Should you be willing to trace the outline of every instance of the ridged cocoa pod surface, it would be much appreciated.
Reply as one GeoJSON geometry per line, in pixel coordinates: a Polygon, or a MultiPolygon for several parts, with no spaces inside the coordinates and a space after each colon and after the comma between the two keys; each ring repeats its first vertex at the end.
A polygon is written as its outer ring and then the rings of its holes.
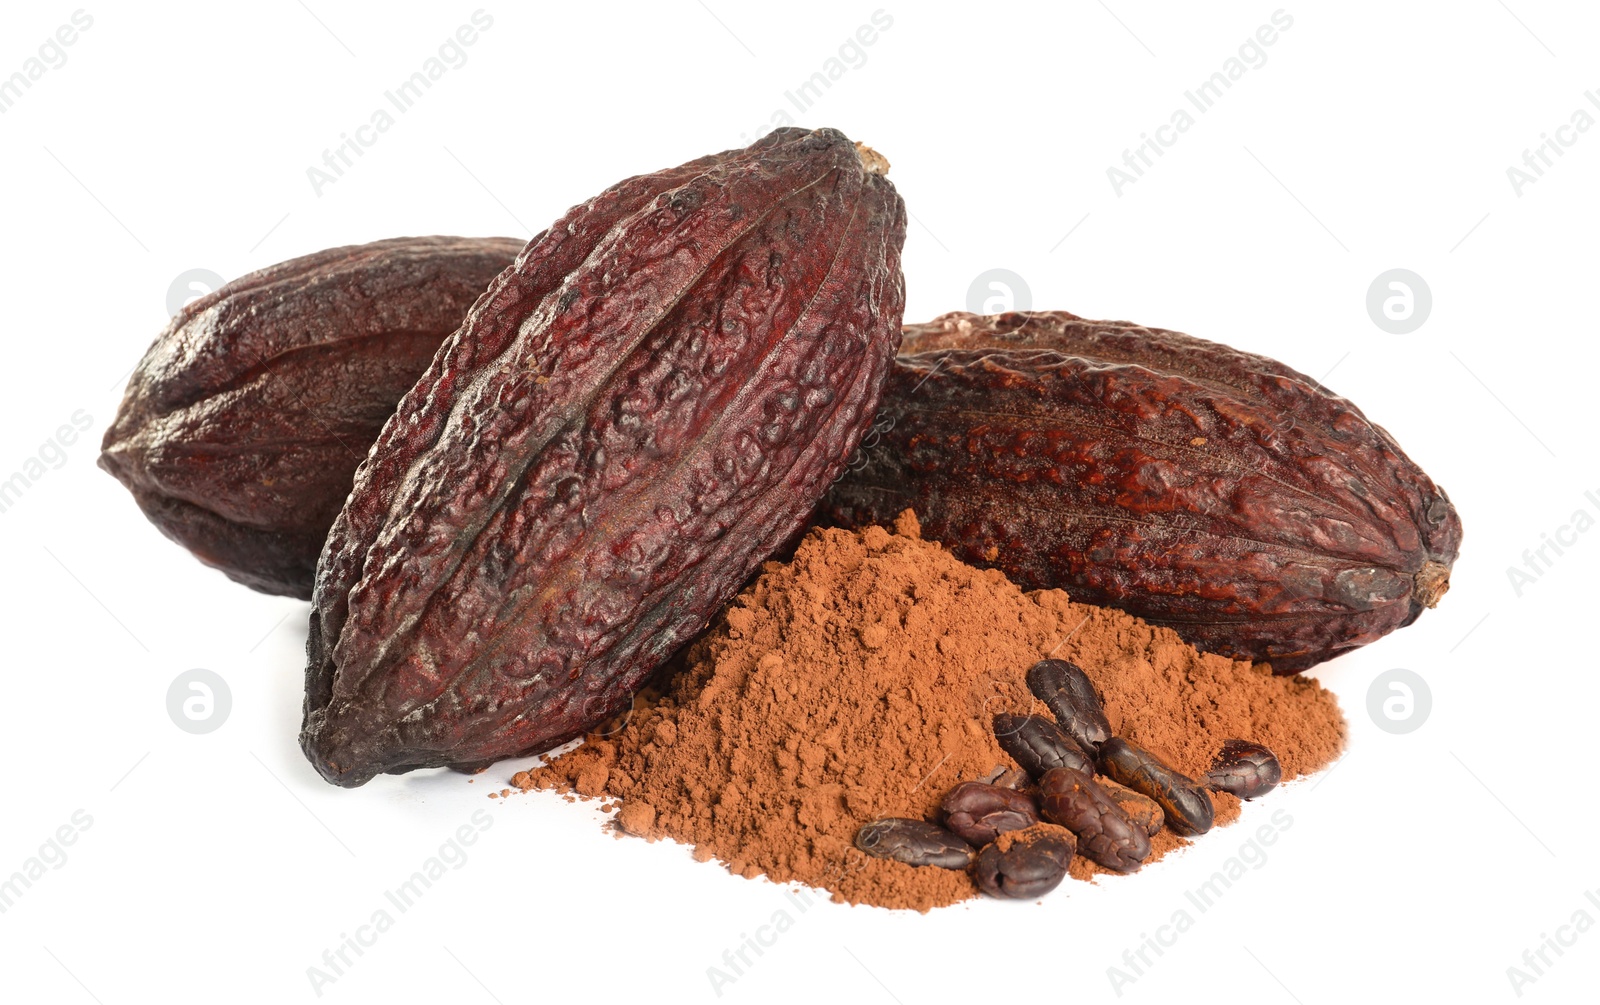
{"type": "Polygon", "coordinates": [[[493,278],[513,261],[525,242],[508,238],[413,237],[329,249],[250,273],[188,304],[174,316],[133,372],[116,418],[104,436],[99,464],[127,487],[151,523],[206,564],[259,591],[309,599],[317,556],[352,484],[354,472],[397,404],[493,278]]]}
{"type": "Polygon", "coordinates": [[[847,527],[890,522],[903,508],[914,507],[924,531],[967,561],[1000,569],[1025,588],[1062,588],[1080,601],[1119,608],[1176,632],[1201,650],[1271,664],[1279,674],[1304,670],[1410,623],[1445,592],[1461,539],[1461,524],[1447,496],[1355,405],[1281,363],[1176,332],[1043,311],[981,316],[957,312],[908,328],[874,433],[824,505],[824,517],[847,527]]]}
{"type": "Polygon", "coordinates": [[[646,676],[701,629],[776,548],[800,530],[870,424],[898,342],[904,291],[899,261],[906,211],[880,164],[835,130],[777,129],[750,146],[622,182],[574,209],[539,236],[493,284],[397,408],[358,474],[319,564],[309,643],[303,750],[328,781],[357,786],[379,773],[445,765],[467,769],[556,746],[621,710],[646,676]]]}

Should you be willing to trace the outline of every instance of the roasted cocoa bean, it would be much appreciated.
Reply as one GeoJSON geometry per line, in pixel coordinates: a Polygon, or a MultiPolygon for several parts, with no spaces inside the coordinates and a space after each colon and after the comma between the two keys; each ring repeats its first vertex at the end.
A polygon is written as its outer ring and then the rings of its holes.
{"type": "Polygon", "coordinates": [[[1160,830],[1164,823],[1164,814],[1159,804],[1148,797],[1106,777],[1097,777],[1093,780],[1100,786],[1123,811],[1134,825],[1142,829],[1148,835],[1153,837],[1160,830]]]}
{"type": "Polygon", "coordinates": [[[1056,722],[1041,716],[1004,713],[994,716],[993,727],[998,744],[1035,780],[1053,768],[1070,767],[1089,774],[1094,774],[1094,761],[1056,722]]]}
{"type": "Polygon", "coordinates": [[[1092,755],[1112,734],[1099,697],[1085,672],[1075,664],[1061,659],[1045,659],[1034,664],[1027,672],[1026,678],[1029,689],[1052,711],[1062,729],[1086,751],[1092,755]]]}
{"type": "Polygon", "coordinates": [[[932,866],[949,869],[965,869],[972,861],[975,850],[952,831],[926,821],[907,818],[883,818],[860,827],[855,839],[855,846],[867,854],[896,861],[913,866],[932,866]]]}
{"type": "Polygon", "coordinates": [[[1100,758],[1103,771],[1117,782],[1153,799],[1162,809],[1166,825],[1176,833],[1187,836],[1203,834],[1211,828],[1214,818],[1214,807],[1208,793],[1193,780],[1165,764],[1150,752],[1120,737],[1114,737],[1101,746],[1100,758]]]}
{"type": "Polygon", "coordinates": [[[360,469],[319,562],[309,642],[302,748],[324,778],[342,786],[426,766],[480,767],[496,759],[546,750],[617,714],[648,675],[708,624],[768,556],[799,532],[871,423],[899,335],[905,209],[880,165],[836,130],[780,128],[739,149],[620,183],[559,219],[495,280],[398,406],[360,469]]]}
{"type": "Polygon", "coordinates": [[[944,798],[941,805],[946,828],[974,846],[980,846],[994,841],[999,834],[1028,827],[1039,822],[1034,800],[1029,796],[1010,788],[970,781],[957,784],[944,798]]]}
{"type": "Polygon", "coordinates": [[[973,864],[972,876],[979,889],[992,896],[1013,899],[1029,899],[1044,895],[1057,887],[1065,877],[1076,847],[1074,836],[1066,829],[1036,824],[1029,830],[1008,832],[979,851],[973,864]]]}
{"type": "Polygon", "coordinates": [[[997,568],[1025,589],[1062,588],[1080,602],[1116,607],[1174,631],[1201,650],[1272,665],[1279,674],[1300,671],[1408,625],[1443,596],[1461,542],[1461,523],[1449,499],[1377,424],[1318,381],[1270,359],[1179,333],[1116,321],[1090,321],[1064,311],[1019,311],[987,316],[956,312],[906,329],[903,351],[886,387],[876,435],[830,493],[823,514],[844,527],[889,523],[908,506],[916,511],[925,538],[942,542],[967,562],[997,568]]]}
{"type": "Polygon", "coordinates": [[[1281,763],[1271,750],[1260,744],[1238,739],[1230,739],[1225,741],[1215,761],[1201,781],[1210,788],[1231,793],[1241,799],[1253,799],[1273,789],[1282,779],[1281,763]]]}
{"type": "Polygon", "coordinates": [[[1031,783],[1031,778],[1025,771],[1015,768],[1008,768],[1002,765],[998,765],[978,780],[986,784],[1019,791],[1027,788],[1031,783]]]}
{"type": "Polygon", "coordinates": [[[103,438],[100,466],[120,481],[156,528],[208,565],[258,591],[310,599],[318,556],[361,462],[389,416],[494,277],[512,263],[524,242],[508,238],[413,237],[329,249],[252,272],[182,307],[150,347],[131,375],[118,414],[103,438]]]}
{"type": "Polygon", "coordinates": [[[1124,873],[1137,870],[1150,851],[1149,834],[1144,826],[1135,824],[1112,797],[1090,775],[1071,768],[1057,768],[1046,772],[1039,782],[1040,809],[1045,818],[1069,829],[1077,836],[1079,853],[1107,868],[1124,873]]]}

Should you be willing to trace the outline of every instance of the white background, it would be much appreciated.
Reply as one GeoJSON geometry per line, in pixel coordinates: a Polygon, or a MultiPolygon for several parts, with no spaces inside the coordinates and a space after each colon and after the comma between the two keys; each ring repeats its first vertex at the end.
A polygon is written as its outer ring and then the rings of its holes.
{"type": "MultiPolygon", "coordinates": [[[[1600,518],[1593,294],[1600,127],[1587,132],[1519,196],[1506,171],[1599,91],[1596,12],[1545,0],[1287,6],[1294,25],[1139,181],[1116,194],[1105,172],[1272,17],[1274,3],[978,5],[884,5],[892,23],[803,115],[785,98],[871,20],[877,1],[782,5],[686,0],[627,5],[495,3],[477,44],[340,179],[317,195],[306,173],[469,19],[476,5],[272,1],[87,7],[93,25],[0,118],[0,269],[7,295],[0,479],[42,454],[59,460],[0,516],[5,575],[0,878],[21,867],[79,809],[92,821],[58,863],[0,915],[0,995],[9,1001],[317,1001],[307,973],[477,811],[492,821],[469,855],[321,994],[326,1001],[717,1000],[706,971],[782,908],[795,922],[721,994],[728,1001],[1115,1000],[1108,972],[1280,808],[1293,818],[1266,857],[1121,993],[1127,1001],[1515,1001],[1507,969],[1581,909],[1600,921],[1592,733],[1599,696],[1593,638],[1600,533],[1585,533],[1517,596],[1506,572],[1582,510],[1600,518]],[[489,801],[488,788],[526,762],[503,764],[473,783],[448,772],[385,777],[352,792],[323,784],[296,749],[307,605],[238,588],[161,538],[94,458],[127,372],[165,321],[168,285],[194,267],[229,277],[320,248],[406,234],[530,235],[571,205],[623,177],[748,142],[782,109],[807,126],[833,125],[883,151],[914,218],[905,248],[909,321],[964,307],[974,278],[999,267],[1024,277],[1034,306],[1171,327],[1283,359],[1360,403],[1453,496],[1466,530],[1451,594],[1414,626],[1317,670],[1351,718],[1350,753],[1335,769],[1248,807],[1243,822],[1130,879],[1065,887],[1038,906],[982,900],[923,916],[823,903],[799,914],[775,885],[738,879],[671,844],[609,839],[596,809],[544,794],[489,801]],[[164,704],[173,677],[196,666],[220,672],[232,691],[231,716],[207,736],[179,731],[164,704]],[[1389,268],[1413,269],[1431,286],[1433,313],[1415,333],[1390,335],[1367,316],[1367,286],[1389,268]],[[1366,712],[1369,684],[1399,666],[1431,686],[1432,716],[1409,735],[1382,732],[1366,712]],[[59,454],[44,445],[81,409],[93,428],[59,454]]],[[[1528,1001],[1593,1000],[1600,932],[1567,930],[1577,943],[1521,991],[1528,1001]]],[[[0,13],[0,76],[23,68],[75,5],[31,2],[0,13]]]]}

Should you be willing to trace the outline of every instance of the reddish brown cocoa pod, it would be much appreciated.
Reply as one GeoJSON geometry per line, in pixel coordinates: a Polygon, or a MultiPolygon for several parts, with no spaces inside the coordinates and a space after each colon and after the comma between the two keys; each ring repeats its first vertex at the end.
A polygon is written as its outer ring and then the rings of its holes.
{"type": "Polygon", "coordinates": [[[620,183],[559,219],[498,277],[397,408],[362,467],[320,559],[309,642],[303,749],[324,777],[343,786],[425,766],[479,767],[496,759],[550,749],[621,710],[647,675],[696,634],[773,551],[799,531],[870,425],[899,337],[905,209],[893,187],[840,132],[785,128],[749,146],[620,183]]]}
{"type": "Polygon", "coordinates": [[[924,536],[941,541],[964,560],[1000,569],[1025,588],[1063,588],[1079,601],[1117,607],[1175,631],[1202,650],[1270,664],[1280,673],[1303,670],[1409,624],[1446,591],[1462,528],[1448,497],[1355,405],[1281,363],[1187,335],[1120,322],[1087,321],[1066,312],[1012,312],[988,317],[958,312],[906,329],[903,353],[886,387],[877,433],[829,495],[823,514],[847,527],[889,522],[907,506],[916,509],[924,536]]]}
{"type": "Polygon", "coordinates": [[[508,238],[416,237],[336,248],[284,262],[239,278],[181,308],[132,373],[117,417],[105,434],[99,464],[127,487],[145,514],[164,534],[230,577],[263,592],[310,598],[318,553],[352,483],[355,470],[399,401],[493,278],[513,261],[524,242],[508,238]]]}

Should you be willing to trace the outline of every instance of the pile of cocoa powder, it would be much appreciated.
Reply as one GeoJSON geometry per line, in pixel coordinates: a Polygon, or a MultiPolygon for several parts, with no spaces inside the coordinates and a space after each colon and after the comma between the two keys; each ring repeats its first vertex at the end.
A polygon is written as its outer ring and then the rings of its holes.
{"type": "MultiPolygon", "coordinates": [[[[1074,603],[1059,589],[1025,593],[997,571],[972,568],[921,536],[909,510],[889,529],[812,530],[788,563],[772,562],[698,643],[657,699],[637,705],[624,724],[512,780],[523,790],[539,788],[621,800],[615,823],[625,833],[692,844],[697,860],[717,859],[738,875],[804,883],[831,891],[835,900],[925,911],[977,895],[966,873],[866,857],[851,844],[861,825],[886,815],[934,818],[941,798],[955,784],[1013,764],[994,739],[990,719],[999,712],[1049,713],[1025,688],[1024,673],[1036,660],[1051,655],[1080,664],[1096,683],[1113,731],[1145,747],[1193,778],[1203,774],[1226,738],[1263,742],[1279,756],[1285,780],[1324,767],[1342,748],[1345,725],[1334,696],[1310,678],[1273,676],[1269,669],[1197,652],[1172,633],[1117,611],[1074,603]]],[[[1217,824],[1237,818],[1238,800],[1216,793],[1217,824]]],[[[1154,840],[1150,861],[1185,842],[1165,829],[1154,840]]],[[[1080,856],[1071,873],[1083,880],[1102,870],[1080,856]]]]}

